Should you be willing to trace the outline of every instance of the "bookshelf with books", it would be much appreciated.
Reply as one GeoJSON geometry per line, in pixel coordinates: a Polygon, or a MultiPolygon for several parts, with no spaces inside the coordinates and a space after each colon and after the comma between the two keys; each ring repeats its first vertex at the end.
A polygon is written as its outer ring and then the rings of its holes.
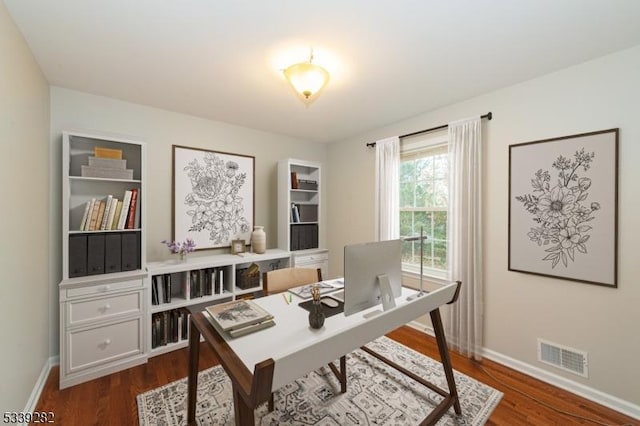
{"type": "Polygon", "coordinates": [[[146,326],[145,284],[146,270],[145,219],[146,171],[145,144],[132,138],[89,132],[65,131],[62,136],[62,280],[59,285],[60,317],[60,387],[65,387],[146,362],[146,346],[142,337],[146,326]]]}
{"type": "Polygon", "coordinates": [[[290,252],[277,249],[268,249],[265,254],[246,253],[242,255],[222,254],[196,257],[192,256],[183,261],[173,260],[147,263],[148,276],[146,280],[150,289],[147,299],[148,307],[149,325],[146,339],[150,350],[149,355],[154,356],[188,346],[188,332],[183,327],[188,327],[189,309],[195,306],[201,308],[240,299],[259,297],[262,291],[261,274],[266,271],[291,266],[290,252]]]}
{"type": "Polygon", "coordinates": [[[292,159],[285,159],[278,162],[278,247],[292,252],[294,265],[302,267],[321,268],[324,277],[328,276],[328,250],[323,247],[324,222],[322,217],[321,190],[321,164],[311,161],[292,159]]]}

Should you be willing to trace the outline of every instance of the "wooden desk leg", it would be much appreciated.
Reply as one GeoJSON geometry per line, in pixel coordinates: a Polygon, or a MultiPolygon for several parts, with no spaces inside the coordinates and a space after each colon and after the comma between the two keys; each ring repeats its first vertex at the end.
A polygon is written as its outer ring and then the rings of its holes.
{"type": "Polygon", "coordinates": [[[450,359],[439,309],[434,309],[430,314],[432,325],[434,330],[439,352],[440,354],[441,360],[447,381],[450,396],[452,396],[455,413],[459,415],[461,414],[461,408],[458,395],[450,359]]]}
{"type": "Polygon", "coordinates": [[[189,425],[196,425],[195,418],[196,406],[198,373],[199,365],[200,333],[193,321],[190,321],[189,348],[189,360],[188,383],[188,391],[187,400],[188,412],[187,421],[189,425]]]}
{"type": "Polygon", "coordinates": [[[247,405],[241,394],[237,390],[235,385],[233,385],[234,413],[235,411],[235,425],[242,426],[255,425],[254,410],[253,408],[247,405]]]}
{"type": "Polygon", "coordinates": [[[341,393],[346,393],[347,389],[347,384],[346,361],[346,357],[344,354],[340,359],[340,365],[341,381],[340,379],[341,385],[341,393]]]}

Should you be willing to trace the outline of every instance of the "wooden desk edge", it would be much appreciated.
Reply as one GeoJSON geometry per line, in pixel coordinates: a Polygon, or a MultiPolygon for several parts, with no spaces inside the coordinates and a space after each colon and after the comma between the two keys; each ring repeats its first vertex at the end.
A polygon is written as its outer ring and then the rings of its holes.
{"type": "MultiPolygon", "coordinates": [[[[273,379],[274,361],[270,358],[255,365],[253,375],[237,355],[204,316],[202,312],[198,312],[191,315],[192,332],[197,332],[197,336],[190,335],[189,349],[194,355],[198,350],[193,347],[192,339],[199,343],[201,333],[206,342],[211,346],[232,382],[233,386],[248,406],[255,407],[259,404],[268,400],[271,394],[271,386],[273,379]]],[[[195,368],[197,375],[198,359],[190,356],[190,372],[195,368]]]]}

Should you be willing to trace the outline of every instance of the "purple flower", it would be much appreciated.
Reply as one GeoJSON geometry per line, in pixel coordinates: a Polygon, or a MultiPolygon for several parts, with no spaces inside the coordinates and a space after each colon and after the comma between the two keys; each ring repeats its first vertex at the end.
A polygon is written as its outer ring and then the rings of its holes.
{"type": "Polygon", "coordinates": [[[173,253],[177,253],[184,254],[189,253],[195,250],[196,246],[195,242],[191,238],[187,238],[183,243],[175,242],[177,241],[162,240],[161,243],[165,244],[169,249],[173,253]]]}

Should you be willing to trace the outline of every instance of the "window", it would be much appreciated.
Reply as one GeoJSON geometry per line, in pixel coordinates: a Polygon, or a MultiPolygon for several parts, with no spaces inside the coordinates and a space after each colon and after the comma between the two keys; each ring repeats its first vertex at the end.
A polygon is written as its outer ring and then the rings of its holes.
{"type": "MultiPolygon", "coordinates": [[[[419,236],[422,226],[426,239],[423,243],[423,265],[425,274],[445,278],[447,270],[447,220],[448,198],[448,149],[445,135],[401,146],[400,187],[400,235],[404,237],[411,236],[419,236]]],[[[403,271],[420,273],[420,241],[403,242],[403,271]]]]}

